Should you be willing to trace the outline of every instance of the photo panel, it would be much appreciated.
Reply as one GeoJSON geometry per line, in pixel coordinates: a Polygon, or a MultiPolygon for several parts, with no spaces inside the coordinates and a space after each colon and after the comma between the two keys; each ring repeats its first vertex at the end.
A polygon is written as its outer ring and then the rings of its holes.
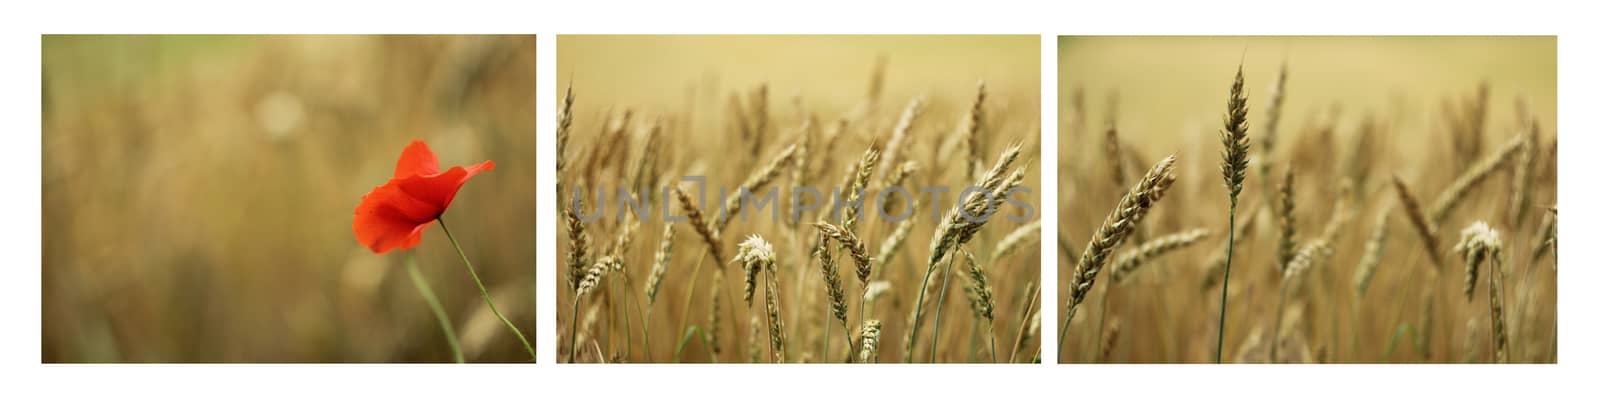
{"type": "Polygon", "coordinates": [[[170,363],[531,362],[534,358],[534,160],[535,41],[533,36],[49,35],[42,36],[42,363],[170,363]]]}
{"type": "Polygon", "coordinates": [[[560,36],[557,41],[558,107],[557,188],[561,212],[556,259],[560,272],[557,311],[560,362],[590,363],[1026,363],[1039,361],[1040,40],[1038,36],[560,36]]]}
{"type": "Polygon", "coordinates": [[[1552,36],[1463,36],[1111,37],[1061,37],[1058,41],[1059,260],[1058,335],[1062,363],[1552,363],[1556,361],[1556,39],[1552,36]]]}

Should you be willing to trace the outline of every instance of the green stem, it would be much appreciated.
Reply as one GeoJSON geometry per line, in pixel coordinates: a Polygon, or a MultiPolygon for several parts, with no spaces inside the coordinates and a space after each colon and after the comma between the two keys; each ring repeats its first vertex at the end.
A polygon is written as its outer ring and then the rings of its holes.
{"type": "Polygon", "coordinates": [[[1095,351],[1090,354],[1091,359],[1098,358],[1099,354],[1103,353],[1105,321],[1107,317],[1110,291],[1111,287],[1107,287],[1102,293],[1102,300],[1100,304],[1099,315],[1097,323],[1097,332],[1093,339],[1095,342],[1095,351]]]}
{"type": "Polygon", "coordinates": [[[578,318],[579,300],[582,299],[574,294],[571,317],[570,318],[569,343],[569,353],[567,363],[575,363],[576,345],[576,331],[578,318]]]}
{"type": "Polygon", "coordinates": [[[694,326],[690,326],[686,330],[686,332],[683,337],[679,340],[675,354],[675,358],[680,358],[683,351],[689,343],[691,338],[697,336],[700,332],[698,327],[694,326]]]}
{"type": "MultiPolygon", "coordinates": [[[[830,356],[829,349],[831,341],[831,322],[825,322],[824,325],[823,344],[822,351],[822,363],[827,363],[830,356]]],[[[832,318],[831,312],[824,317],[832,318]]]]}
{"type": "Polygon", "coordinates": [[[1350,311],[1351,313],[1351,332],[1350,347],[1347,351],[1348,360],[1352,363],[1359,362],[1361,355],[1360,351],[1361,315],[1361,299],[1357,298],[1352,304],[1350,311]]]}
{"type": "Polygon", "coordinates": [[[925,271],[921,286],[917,300],[917,305],[913,316],[912,327],[909,338],[909,342],[906,346],[906,352],[903,357],[905,363],[911,363],[914,357],[915,345],[920,325],[920,321],[922,317],[922,309],[925,295],[927,290],[927,286],[930,281],[931,273],[935,271],[937,264],[931,262],[925,271]]]}
{"type": "Polygon", "coordinates": [[[998,363],[995,341],[995,330],[993,321],[991,319],[989,327],[989,339],[990,343],[991,363],[998,363]]]}
{"type": "Polygon", "coordinates": [[[1283,281],[1280,286],[1277,308],[1269,352],[1269,361],[1273,363],[1278,363],[1278,357],[1277,353],[1281,335],[1280,334],[1281,324],[1284,311],[1284,304],[1286,301],[1286,290],[1288,285],[1288,281],[1283,281]]]}
{"type": "MultiPolygon", "coordinates": [[[[1225,336],[1226,313],[1227,307],[1227,295],[1231,270],[1231,263],[1233,252],[1234,236],[1237,202],[1236,198],[1230,196],[1229,221],[1229,235],[1226,253],[1223,279],[1221,293],[1217,339],[1214,362],[1220,364],[1223,356],[1223,344],[1225,336]]],[[[1275,341],[1272,347],[1276,347],[1275,341]]]]}
{"type": "MultiPolygon", "coordinates": [[[[937,267],[936,260],[932,261],[925,271],[921,286],[917,300],[917,306],[914,312],[911,332],[904,357],[905,363],[911,363],[914,357],[920,322],[922,318],[922,312],[921,312],[931,275],[937,267]]],[[[954,259],[954,254],[947,253],[946,256],[950,256],[952,264],[954,259]]]]}
{"type": "Polygon", "coordinates": [[[1027,303],[1022,314],[1023,318],[1018,322],[1016,339],[1013,346],[1008,355],[1008,363],[1016,363],[1018,354],[1022,346],[1023,337],[1027,334],[1026,330],[1028,326],[1033,313],[1034,299],[1037,294],[1038,287],[1030,284],[1030,289],[1026,297],[1027,303]]]}
{"type": "Polygon", "coordinates": [[[1062,356],[1064,352],[1065,342],[1065,338],[1068,326],[1076,314],[1077,306],[1072,305],[1069,300],[1067,315],[1058,334],[1058,363],[1063,362],[1062,356]]]}
{"type": "Polygon", "coordinates": [[[627,303],[632,303],[635,312],[640,311],[636,298],[631,295],[631,282],[624,271],[621,282],[625,304],[622,305],[625,334],[625,354],[624,359],[631,361],[632,357],[631,336],[632,331],[631,326],[631,315],[627,307],[627,303]]]}
{"type": "MultiPolygon", "coordinates": [[[[689,329],[691,326],[688,320],[698,287],[698,277],[704,260],[709,249],[709,246],[706,251],[702,251],[695,262],[688,282],[689,286],[689,292],[680,313],[680,320],[678,324],[679,328],[683,331],[682,335],[687,337],[690,333],[689,329]]],[[[713,329],[717,326],[708,326],[707,329],[713,329]]]]}
{"type": "Polygon", "coordinates": [[[968,339],[968,357],[966,363],[973,364],[977,363],[979,346],[979,340],[980,336],[978,332],[980,316],[974,315],[969,326],[968,339]]]}
{"type": "Polygon", "coordinates": [[[442,218],[437,219],[441,228],[460,256],[466,269],[469,273],[479,289],[482,296],[489,308],[511,331],[519,340],[530,356],[530,361],[536,357],[535,351],[533,347],[517,327],[499,311],[494,304],[486,288],[469,261],[465,255],[460,245],[450,232],[442,218]]]}
{"type": "Polygon", "coordinates": [[[863,281],[861,288],[860,296],[858,302],[859,313],[858,320],[858,331],[861,331],[865,327],[865,323],[867,320],[865,316],[866,306],[867,283],[863,281]]]}
{"type": "Polygon", "coordinates": [[[854,338],[852,338],[848,326],[847,321],[843,320],[840,321],[843,337],[846,340],[848,352],[844,358],[844,363],[854,363],[854,359],[857,352],[854,345],[854,338]]]}
{"type": "Polygon", "coordinates": [[[646,362],[650,363],[654,363],[653,356],[650,345],[650,336],[649,329],[653,312],[654,304],[652,303],[647,305],[643,314],[644,316],[642,327],[643,331],[644,348],[646,355],[646,362]]]}
{"type": "Polygon", "coordinates": [[[423,275],[416,265],[413,253],[408,251],[406,259],[407,270],[413,283],[427,304],[438,321],[456,363],[464,363],[464,357],[449,318],[444,309],[423,275]]]}
{"type": "Polygon", "coordinates": [[[950,259],[946,265],[938,303],[935,309],[935,319],[929,355],[930,361],[932,363],[937,356],[937,346],[939,342],[940,327],[942,316],[942,308],[948,289],[950,272],[955,258],[954,254],[950,254],[950,259]]]}

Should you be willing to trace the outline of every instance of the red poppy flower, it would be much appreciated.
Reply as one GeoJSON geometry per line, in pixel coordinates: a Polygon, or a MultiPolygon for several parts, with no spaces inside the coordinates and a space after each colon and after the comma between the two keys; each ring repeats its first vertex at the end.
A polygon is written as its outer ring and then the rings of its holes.
{"type": "Polygon", "coordinates": [[[447,209],[460,187],[469,179],[480,172],[493,169],[495,165],[492,160],[466,167],[455,166],[441,173],[436,154],[422,141],[418,140],[408,145],[401,154],[392,179],[363,196],[355,211],[353,229],[359,242],[379,255],[394,249],[410,249],[419,244],[423,230],[447,209]]]}

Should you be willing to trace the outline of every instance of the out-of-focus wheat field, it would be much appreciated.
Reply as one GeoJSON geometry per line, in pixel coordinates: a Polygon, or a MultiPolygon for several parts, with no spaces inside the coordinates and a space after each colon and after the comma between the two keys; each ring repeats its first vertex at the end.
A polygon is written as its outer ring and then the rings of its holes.
{"type": "MultiPolygon", "coordinates": [[[[566,36],[558,37],[558,99],[571,89],[570,128],[558,133],[560,206],[569,211],[573,191],[583,188],[583,214],[596,213],[595,186],[605,189],[604,219],[583,223],[561,222],[556,258],[564,277],[558,295],[559,359],[583,362],[837,362],[862,358],[849,348],[860,342],[862,285],[844,248],[829,244],[838,260],[851,343],[846,344],[841,323],[832,314],[822,268],[808,250],[816,244],[818,211],[806,211],[795,225],[788,224],[795,186],[837,189],[873,145],[884,152],[866,186],[867,211],[854,232],[874,256],[897,227],[910,222],[903,244],[888,262],[875,256],[871,281],[888,290],[872,295],[864,319],[881,320],[875,361],[901,363],[938,216],[951,210],[954,196],[974,182],[967,164],[976,161],[989,170],[1008,146],[1020,145],[1020,155],[1007,171],[1026,170],[1021,184],[1034,191],[1018,195],[1037,210],[1039,173],[1039,39],[1031,36],[566,36]],[[730,260],[752,234],[771,243],[776,253],[776,299],[784,349],[772,350],[762,274],[750,307],[743,301],[741,264],[718,267],[690,222],[674,222],[672,245],[653,305],[645,293],[667,224],[661,216],[661,187],[677,185],[681,176],[706,176],[708,195],[702,202],[693,183],[683,186],[708,220],[717,216],[719,188],[733,191],[776,159],[785,159],[767,188],[777,187],[779,201],[731,220],[717,237],[721,251],[730,260]],[[872,210],[894,171],[910,160],[918,170],[900,184],[918,200],[911,221],[891,223],[872,210]],[[650,186],[651,216],[617,221],[616,189],[650,186]],[[963,138],[980,80],[987,85],[980,126],[973,141],[963,138]],[[924,104],[900,145],[890,144],[898,120],[915,97],[924,104]],[[574,302],[574,290],[582,275],[598,268],[605,273],[595,290],[574,302]],[[574,224],[580,224],[587,240],[584,257],[572,258],[574,224]],[[917,190],[935,186],[951,188],[938,199],[917,190]],[[603,268],[606,255],[620,261],[621,268],[603,268]],[[778,206],[782,221],[772,221],[771,207],[778,206]],[[712,288],[720,269],[722,285],[712,288]],[[794,145],[791,158],[779,157],[794,145]]],[[[947,285],[936,272],[926,298],[914,362],[1026,362],[1036,359],[1039,265],[1037,224],[994,218],[966,246],[985,269],[994,300],[995,350],[989,348],[989,323],[974,315],[964,291],[965,260],[955,262],[947,285]],[[1020,228],[1022,241],[1013,254],[991,258],[999,240],[1020,228]],[[936,349],[933,340],[937,313],[943,314],[936,349]],[[941,313],[936,296],[949,285],[941,313]]],[[[1022,215],[1021,207],[1009,204],[999,209],[1002,215],[1022,215]]],[[[675,198],[669,207],[673,216],[685,215],[675,198]]],[[[805,196],[803,204],[825,201],[805,196]]]]}
{"type": "Polygon", "coordinates": [[[1059,100],[1060,308],[1065,315],[1070,282],[1085,243],[1129,187],[1165,155],[1177,154],[1177,182],[1138,225],[1135,235],[1115,250],[1116,257],[1158,237],[1198,228],[1210,230],[1209,237],[1147,263],[1118,285],[1102,274],[1064,336],[1062,362],[1211,362],[1216,351],[1221,273],[1228,233],[1228,194],[1220,172],[1223,122],[1235,71],[1242,66],[1248,104],[1249,168],[1240,194],[1222,362],[1496,362],[1489,265],[1479,271],[1473,300],[1466,296],[1464,257],[1453,249],[1469,224],[1480,220],[1499,232],[1503,245],[1500,268],[1508,362],[1555,362],[1556,284],[1555,251],[1536,254],[1553,237],[1556,194],[1556,39],[1552,37],[1064,37],[1059,39],[1059,100]],[[1420,235],[1399,204],[1394,178],[1403,180],[1428,214],[1445,190],[1473,167],[1520,143],[1449,211],[1427,217],[1437,228],[1442,267],[1435,272],[1420,235]],[[1294,252],[1303,252],[1308,242],[1324,237],[1332,254],[1315,258],[1304,277],[1290,282],[1280,309],[1280,240],[1284,235],[1281,186],[1292,168],[1294,252]],[[1280,68],[1288,73],[1275,135],[1267,119],[1280,68]],[[1364,296],[1358,275],[1364,255],[1375,261],[1364,296]],[[1383,215],[1387,215],[1381,240],[1372,239],[1383,215]],[[1123,184],[1115,181],[1118,166],[1126,176],[1123,184]]]}
{"type": "MultiPolygon", "coordinates": [[[[453,359],[439,326],[403,268],[404,250],[377,256],[356,241],[350,224],[361,196],[390,178],[401,150],[415,138],[428,141],[445,167],[494,160],[499,167],[474,178],[462,188],[445,217],[504,313],[531,335],[534,330],[534,39],[527,36],[43,36],[43,166],[42,362],[439,362],[453,359]]],[[[451,317],[468,361],[527,361],[528,354],[488,310],[443,232],[434,226],[415,250],[417,261],[451,317]]]]}

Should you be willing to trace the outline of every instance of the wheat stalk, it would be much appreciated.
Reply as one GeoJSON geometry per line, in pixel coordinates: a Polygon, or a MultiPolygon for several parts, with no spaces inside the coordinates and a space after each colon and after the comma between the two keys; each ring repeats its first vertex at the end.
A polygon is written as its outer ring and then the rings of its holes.
{"type": "Polygon", "coordinates": [[[1443,268],[1443,263],[1438,253],[1439,243],[1437,228],[1433,222],[1424,215],[1419,202],[1408,186],[1398,176],[1394,176],[1392,180],[1398,197],[1402,205],[1402,209],[1413,227],[1423,241],[1425,251],[1436,270],[1443,268]]]}
{"type": "Polygon", "coordinates": [[[1529,118],[1527,122],[1526,142],[1520,149],[1518,156],[1518,162],[1513,172],[1513,197],[1511,205],[1511,216],[1514,228],[1521,226],[1522,222],[1530,207],[1534,191],[1534,184],[1533,179],[1537,169],[1540,129],[1537,121],[1529,118]]]}
{"type": "Polygon", "coordinates": [[[658,147],[662,132],[662,125],[660,119],[652,120],[645,137],[644,147],[646,151],[641,151],[626,181],[631,184],[630,188],[636,193],[640,193],[648,199],[649,190],[654,187],[656,182],[654,177],[659,169],[656,165],[659,151],[652,150],[658,147]]]}
{"type": "Polygon", "coordinates": [[[1238,197],[1248,168],[1248,151],[1250,144],[1247,119],[1248,111],[1247,98],[1244,92],[1244,80],[1241,63],[1236,70],[1236,75],[1230,88],[1223,128],[1219,130],[1223,148],[1220,170],[1226,187],[1229,191],[1229,236],[1226,256],[1223,268],[1223,287],[1220,294],[1221,304],[1219,311],[1217,341],[1214,362],[1221,363],[1226,322],[1227,294],[1233,249],[1235,214],[1237,210],[1238,197]]]}
{"type": "Polygon", "coordinates": [[[1125,252],[1109,267],[1110,283],[1114,285],[1121,284],[1141,266],[1153,259],[1167,253],[1187,247],[1211,235],[1209,230],[1200,228],[1158,237],[1135,248],[1125,252]]]}
{"type": "MultiPolygon", "coordinates": [[[[809,116],[804,119],[800,128],[800,137],[796,145],[793,155],[793,165],[789,170],[792,187],[802,187],[807,186],[809,177],[808,172],[812,140],[816,133],[816,126],[815,116],[809,116]]],[[[791,227],[798,227],[798,218],[785,218],[786,222],[791,223],[791,227]]]]}
{"type": "Polygon", "coordinates": [[[1294,193],[1294,169],[1292,165],[1285,169],[1283,180],[1279,187],[1279,192],[1277,212],[1277,219],[1280,230],[1280,237],[1278,243],[1278,264],[1281,272],[1286,273],[1290,263],[1296,255],[1297,239],[1294,193]]]}
{"type": "Polygon", "coordinates": [[[733,261],[742,263],[746,272],[746,301],[749,302],[753,287],[753,280],[756,273],[765,272],[765,299],[769,340],[769,356],[777,363],[785,363],[784,339],[781,313],[777,301],[778,296],[776,268],[776,256],[771,244],[758,235],[752,235],[739,245],[739,251],[733,261]]]}
{"type": "Polygon", "coordinates": [[[1317,238],[1331,243],[1336,242],[1343,229],[1354,216],[1352,209],[1354,186],[1353,180],[1347,177],[1340,179],[1337,195],[1333,207],[1333,211],[1320,234],[1317,238]]]}
{"type": "MultiPolygon", "coordinates": [[[[1227,265],[1228,245],[1224,244],[1211,252],[1204,263],[1203,276],[1201,283],[1202,290],[1208,290],[1221,284],[1224,273],[1224,269],[1227,265]]],[[[1252,202],[1241,214],[1244,220],[1234,229],[1235,241],[1242,241],[1249,240],[1252,236],[1258,221],[1257,215],[1262,213],[1261,206],[1262,202],[1252,202]]]]}
{"type": "MultiPolygon", "coordinates": [[[[923,102],[922,98],[914,98],[907,104],[891,134],[886,144],[882,160],[888,165],[895,165],[901,162],[902,153],[910,147],[910,132],[915,126],[916,121],[922,112],[923,102]]],[[[888,183],[886,178],[886,187],[897,185],[899,183],[888,183]]]]}
{"type": "Polygon", "coordinates": [[[1384,254],[1388,220],[1393,208],[1392,203],[1383,207],[1376,218],[1364,247],[1364,252],[1358,264],[1354,280],[1355,289],[1359,297],[1364,297],[1368,291],[1371,281],[1384,254]]]}
{"type": "Polygon", "coordinates": [[[1105,156],[1109,162],[1108,167],[1111,173],[1112,183],[1118,187],[1127,185],[1127,181],[1126,172],[1123,167],[1123,156],[1117,128],[1113,121],[1108,121],[1104,136],[1104,144],[1105,156]]]}
{"type": "Polygon", "coordinates": [[[744,192],[755,193],[777,178],[782,167],[788,163],[794,155],[797,145],[791,144],[782,151],[763,167],[753,173],[742,183],[733,196],[728,197],[724,202],[722,215],[714,221],[711,227],[711,231],[720,232],[724,230],[728,222],[740,212],[743,204],[744,192]]]}
{"type": "Polygon", "coordinates": [[[859,221],[861,212],[865,206],[862,197],[867,189],[868,182],[882,154],[874,144],[865,152],[854,168],[854,173],[846,193],[845,202],[852,204],[861,204],[861,206],[846,206],[843,211],[843,215],[840,226],[843,230],[854,232],[856,223],[859,221]]]}
{"type": "Polygon", "coordinates": [[[673,239],[675,236],[675,224],[667,223],[664,228],[660,245],[654,256],[654,260],[648,277],[646,283],[646,295],[648,299],[648,303],[653,306],[666,272],[670,264],[673,246],[673,239]]]}
{"type": "Polygon", "coordinates": [[[1030,243],[1037,239],[1041,228],[1041,221],[1036,220],[1017,228],[1000,240],[988,259],[992,263],[1014,252],[1021,247],[1030,243]]]}
{"type": "Polygon", "coordinates": [[[1277,354],[1281,335],[1280,334],[1285,305],[1291,285],[1300,281],[1299,277],[1305,274],[1316,261],[1331,255],[1332,251],[1327,241],[1320,239],[1315,239],[1301,247],[1284,269],[1281,278],[1278,303],[1269,353],[1269,359],[1276,363],[1279,359],[1277,354]]]}
{"type": "Polygon", "coordinates": [[[1455,180],[1440,194],[1430,209],[1429,214],[1429,220],[1434,223],[1442,223],[1472,189],[1476,187],[1492,173],[1498,170],[1510,160],[1517,150],[1526,144],[1524,137],[1516,137],[1502,147],[1494,154],[1487,158],[1480,160],[1455,180]]]}
{"type": "MultiPolygon", "coordinates": [[[[919,291],[916,310],[912,314],[912,327],[908,335],[905,359],[908,364],[912,359],[912,354],[920,327],[924,299],[931,276],[939,262],[950,249],[967,241],[991,218],[986,217],[973,220],[963,217],[963,213],[981,215],[993,215],[992,211],[1004,203],[1003,199],[992,196],[986,200],[975,194],[947,212],[930,243],[930,255],[919,291]]],[[[1017,170],[1004,180],[1001,179],[1020,153],[1021,146],[1014,144],[1004,151],[999,159],[978,181],[978,186],[988,193],[996,193],[1001,186],[1014,187],[1022,179],[1022,170],[1017,170]]]]}
{"type": "Polygon", "coordinates": [[[982,160],[979,135],[985,120],[982,108],[987,96],[986,83],[979,81],[976,96],[968,114],[966,128],[964,132],[965,144],[967,151],[968,176],[976,178],[982,164],[982,160]]]}
{"type": "MultiPolygon", "coordinates": [[[[888,265],[899,251],[915,223],[915,217],[910,217],[897,223],[896,227],[886,240],[881,244],[879,250],[873,258],[879,260],[880,264],[888,265]]],[[[916,211],[914,202],[912,212],[916,211]]]]}
{"type": "Polygon", "coordinates": [[[1250,145],[1250,139],[1247,133],[1249,126],[1247,119],[1248,109],[1247,98],[1244,92],[1244,81],[1241,65],[1237,71],[1229,92],[1227,103],[1227,112],[1224,119],[1223,128],[1219,130],[1223,148],[1221,170],[1225,185],[1228,189],[1230,201],[1236,203],[1248,168],[1248,152],[1250,145]]]}
{"type": "Polygon", "coordinates": [[[1113,318],[1109,324],[1101,344],[1101,350],[1099,353],[1098,361],[1103,363],[1108,362],[1114,349],[1119,339],[1121,328],[1119,319],[1113,318]]]}
{"type": "Polygon", "coordinates": [[[984,269],[970,253],[962,250],[967,264],[966,282],[969,284],[965,289],[972,303],[974,313],[980,317],[992,323],[994,319],[994,312],[993,289],[989,286],[987,276],[984,269]]]}
{"type": "Polygon", "coordinates": [[[1491,229],[1484,221],[1477,221],[1462,230],[1460,240],[1454,249],[1462,258],[1465,269],[1464,278],[1464,293],[1470,302],[1474,297],[1474,290],[1481,266],[1492,258],[1498,257],[1501,250],[1501,242],[1498,231],[1491,229]]]}
{"type": "Polygon", "coordinates": [[[749,318],[746,347],[747,363],[759,363],[760,359],[759,354],[761,351],[759,338],[761,334],[761,319],[752,311],[749,318]]]}
{"type": "Polygon", "coordinates": [[[1497,363],[1507,362],[1507,336],[1501,282],[1501,277],[1499,267],[1502,250],[1502,243],[1499,232],[1491,228],[1484,221],[1476,221],[1461,231],[1461,239],[1454,250],[1461,255],[1466,269],[1465,293],[1470,302],[1479,270],[1484,263],[1489,263],[1490,313],[1493,332],[1495,359],[1497,363]]]}
{"type": "MultiPolygon", "coordinates": [[[[1551,207],[1541,220],[1541,224],[1537,229],[1539,237],[1531,257],[1532,261],[1537,262],[1545,255],[1554,253],[1556,242],[1556,211],[1555,207],[1551,207]]],[[[1554,269],[1554,262],[1552,266],[1554,269]]]]}
{"type": "MultiPolygon", "coordinates": [[[[1282,115],[1287,83],[1287,63],[1281,63],[1277,79],[1269,90],[1267,104],[1264,113],[1264,119],[1261,125],[1261,154],[1258,156],[1261,174],[1263,181],[1263,187],[1272,187],[1271,180],[1273,176],[1274,154],[1280,131],[1279,127],[1282,115]]],[[[1270,200],[1271,190],[1262,190],[1262,194],[1270,200]]]]}
{"type": "MultiPolygon", "coordinates": [[[[985,270],[972,254],[963,248],[961,251],[965,258],[968,266],[964,280],[968,284],[964,289],[967,295],[974,314],[988,322],[991,362],[998,362],[998,356],[995,345],[994,322],[994,307],[993,290],[989,283],[985,270]]],[[[937,342],[938,329],[935,329],[935,342],[937,342]]]]}
{"type": "Polygon", "coordinates": [[[868,307],[877,300],[885,295],[892,290],[891,282],[882,280],[869,283],[865,288],[862,300],[863,307],[868,307]]]}
{"type": "Polygon", "coordinates": [[[584,276],[585,270],[588,264],[588,236],[585,229],[585,224],[576,214],[575,209],[581,206],[581,201],[574,201],[571,208],[563,211],[567,225],[568,239],[569,243],[566,261],[568,270],[568,280],[569,288],[576,290],[584,276]]]}
{"type": "Polygon", "coordinates": [[[872,271],[872,258],[867,254],[866,245],[851,231],[843,227],[833,225],[826,222],[818,222],[813,225],[824,235],[839,243],[851,257],[855,263],[857,277],[864,286],[868,282],[872,271]]]}
{"type": "Polygon", "coordinates": [[[1174,168],[1176,153],[1165,158],[1148,171],[1145,176],[1136,183],[1107,217],[1087,245],[1075,268],[1069,288],[1069,301],[1067,313],[1058,342],[1062,341],[1079,306],[1086,298],[1089,290],[1114,249],[1135,229],[1135,225],[1175,181],[1174,168]]]}
{"type": "Polygon", "coordinates": [[[860,334],[861,338],[861,349],[859,353],[859,361],[863,363],[872,362],[876,362],[878,351],[878,341],[881,328],[881,322],[877,319],[864,321],[860,334]]]}
{"type": "Polygon", "coordinates": [[[829,300],[829,307],[833,316],[844,329],[845,336],[848,346],[852,347],[852,353],[854,344],[850,336],[848,326],[848,306],[845,301],[845,297],[842,280],[838,273],[838,266],[827,240],[827,235],[819,230],[817,240],[819,244],[813,255],[819,259],[823,275],[823,279],[829,300]]]}
{"type": "Polygon", "coordinates": [[[704,331],[711,355],[714,362],[721,353],[721,344],[719,331],[722,297],[722,291],[725,279],[725,275],[720,268],[713,273],[711,294],[710,292],[711,302],[708,323],[704,331]]]}
{"type": "Polygon", "coordinates": [[[583,297],[597,289],[603,277],[612,270],[621,268],[621,260],[613,256],[607,256],[601,258],[591,267],[587,271],[584,277],[577,288],[576,297],[583,297]]]}
{"type": "Polygon", "coordinates": [[[673,186],[673,192],[679,201],[688,221],[705,243],[719,269],[726,262],[721,251],[719,233],[706,222],[699,208],[694,205],[687,194],[679,186],[673,186]]]}
{"type": "MultiPolygon", "coordinates": [[[[918,164],[914,161],[909,160],[900,163],[891,174],[887,176],[884,182],[884,190],[893,187],[899,187],[904,189],[903,183],[918,171],[918,164]]],[[[896,215],[900,209],[899,208],[900,201],[891,195],[896,194],[895,191],[882,191],[880,197],[883,211],[885,215],[896,215]]],[[[905,202],[914,205],[915,199],[907,197],[905,202]]]]}
{"type": "MultiPolygon", "coordinates": [[[[612,269],[621,268],[621,260],[611,256],[599,258],[593,266],[589,267],[581,281],[577,284],[573,299],[572,314],[576,315],[582,298],[598,288],[605,274],[612,269]]],[[[568,363],[575,362],[577,335],[577,318],[572,318],[569,335],[569,344],[568,363]]]]}
{"type": "Polygon", "coordinates": [[[617,235],[611,246],[606,253],[612,256],[623,257],[631,244],[634,233],[639,224],[638,218],[631,218],[621,224],[621,228],[618,230],[617,235]]]}
{"type": "MultiPolygon", "coordinates": [[[[1503,291],[1501,271],[1501,262],[1498,249],[1488,254],[1491,263],[1490,278],[1490,311],[1493,328],[1494,350],[1497,363],[1505,363],[1509,361],[1509,346],[1508,331],[1506,327],[1506,317],[1504,307],[1503,291]]],[[[1493,243],[1496,249],[1499,243],[1493,243]]]]}
{"type": "Polygon", "coordinates": [[[558,123],[556,135],[556,194],[558,198],[564,193],[564,174],[568,161],[566,148],[569,141],[572,122],[572,106],[574,99],[573,90],[569,82],[557,119],[558,123]]]}

